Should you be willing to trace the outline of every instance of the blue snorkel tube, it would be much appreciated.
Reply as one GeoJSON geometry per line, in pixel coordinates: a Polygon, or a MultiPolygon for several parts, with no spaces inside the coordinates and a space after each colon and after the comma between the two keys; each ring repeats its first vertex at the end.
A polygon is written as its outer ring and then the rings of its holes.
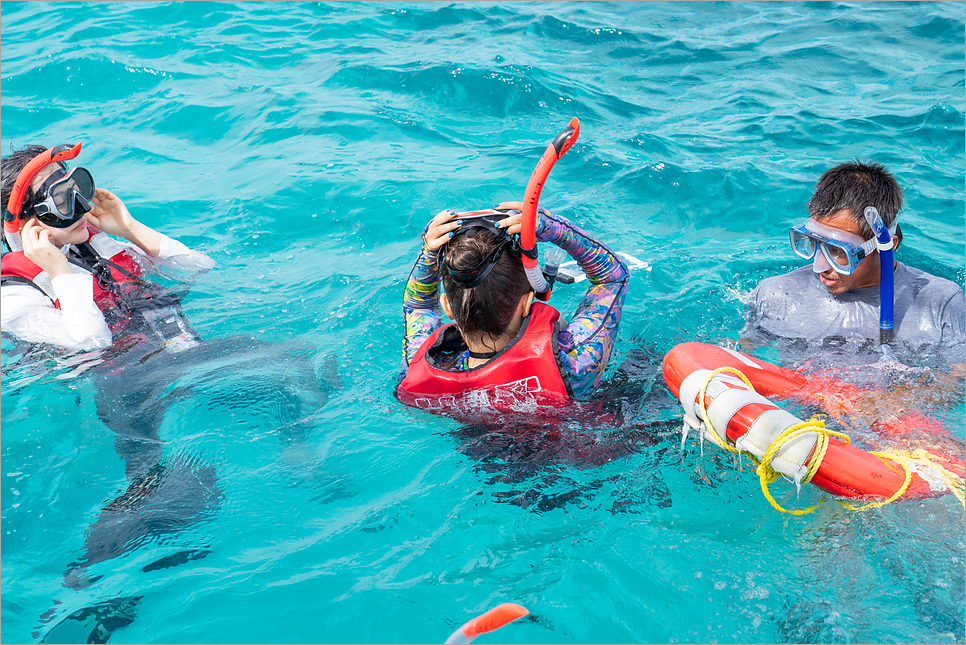
{"type": "Polygon", "coordinates": [[[865,208],[864,213],[865,219],[871,228],[877,240],[877,246],[880,256],[880,345],[888,345],[894,340],[894,272],[893,243],[892,238],[879,213],[875,207],[870,206],[865,208]]]}

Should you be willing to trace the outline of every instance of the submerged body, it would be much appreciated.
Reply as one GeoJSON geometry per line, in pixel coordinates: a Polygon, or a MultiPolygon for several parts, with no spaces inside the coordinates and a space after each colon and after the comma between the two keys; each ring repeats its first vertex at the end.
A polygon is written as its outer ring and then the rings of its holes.
{"type": "MultiPolygon", "coordinates": [[[[837,294],[829,292],[811,267],[806,266],[785,274],[764,279],[752,293],[751,314],[742,334],[744,338],[768,340],[773,337],[784,338],[789,349],[794,348],[798,358],[804,356],[853,355],[859,360],[874,353],[879,344],[879,315],[880,298],[878,285],[863,287],[837,294]]],[[[939,352],[951,363],[962,363],[966,331],[966,313],[963,291],[954,283],[896,261],[894,283],[895,345],[900,354],[918,355],[939,352]]]]}

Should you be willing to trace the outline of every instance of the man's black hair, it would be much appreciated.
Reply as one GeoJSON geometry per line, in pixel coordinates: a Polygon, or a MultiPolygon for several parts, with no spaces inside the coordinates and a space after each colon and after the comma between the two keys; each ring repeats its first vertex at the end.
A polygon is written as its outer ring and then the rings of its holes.
{"type": "MultiPolygon", "coordinates": [[[[864,218],[865,207],[875,206],[887,228],[894,222],[902,206],[903,200],[903,191],[893,175],[887,171],[883,165],[871,161],[865,164],[857,159],[832,168],[824,173],[817,184],[813,195],[806,206],[811,217],[819,221],[830,218],[841,211],[846,211],[852,220],[859,224],[862,237],[866,239],[873,237],[873,231],[864,218]]],[[[901,231],[897,227],[896,236],[901,242],[902,236],[901,231]]]]}

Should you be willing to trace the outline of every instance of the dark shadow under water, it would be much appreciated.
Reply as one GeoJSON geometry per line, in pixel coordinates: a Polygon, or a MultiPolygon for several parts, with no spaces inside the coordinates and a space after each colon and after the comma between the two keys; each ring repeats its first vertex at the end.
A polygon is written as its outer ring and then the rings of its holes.
{"type": "MultiPolygon", "coordinates": [[[[208,556],[210,544],[180,544],[171,538],[214,516],[223,498],[215,467],[198,456],[166,452],[160,430],[167,411],[180,402],[191,407],[198,400],[256,415],[276,427],[279,441],[286,444],[303,442],[310,429],[299,421],[325,404],[332,389],[338,386],[337,365],[327,357],[320,382],[310,361],[315,349],[303,342],[272,344],[241,336],[205,341],[176,353],[163,349],[145,328],[133,324],[107,350],[67,358],[72,373],[94,382],[97,417],[114,432],[117,454],[124,460],[128,487],[104,507],[86,534],[81,557],[67,566],[63,586],[80,591],[96,584],[101,577],[88,575],[89,568],[140,548],[172,551],[142,567],[143,573],[166,569],[208,556]]],[[[35,636],[47,642],[106,642],[112,632],[133,622],[142,596],[131,596],[98,603],[61,617],[56,605],[43,616],[35,636]]],[[[51,349],[20,344],[4,338],[4,351],[20,355],[3,369],[5,381],[14,374],[21,384],[51,369],[51,349]]],[[[9,395],[15,400],[17,388],[9,395]]]]}
{"type": "Polygon", "coordinates": [[[666,438],[675,433],[680,421],[662,419],[676,404],[667,391],[661,378],[661,358],[659,353],[636,349],[629,352],[624,362],[600,388],[591,401],[577,403],[567,411],[567,421],[526,422],[502,420],[498,423],[477,423],[460,427],[451,434],[460,451],[475,461],[475,469],[482,474],[496,502],[513,504],[538,514],[569,505],[584,505],[595,499],[601,489],[608,485],[614,490],[610,511],[614,513],[636,512],[649,505],[664,508],[671,506],[671,494],[660,473],[662,458],[670,446],[666,438]],[[633,471],[634,482],[624,486],[627,474],[610,475],[585,481],[578,472],[599,467],[631,456],[639,455],[646,463],[633,471]]]}

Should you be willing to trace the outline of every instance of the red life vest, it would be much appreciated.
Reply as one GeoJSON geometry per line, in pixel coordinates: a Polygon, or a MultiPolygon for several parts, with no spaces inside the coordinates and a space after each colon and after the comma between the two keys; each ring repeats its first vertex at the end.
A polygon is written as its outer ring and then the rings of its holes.
{"type": "MultiPolygon", "coordinates": [[[[100,259],[101,255],[95,250],[105,242],[113,242],[108,235],[89,223],[87,229],[87,241],[75,246],[83,252],[79,253],[72,250],[68,258],[74,266],[81,266],[85,273],[89,273],[94,283],[94,301],[100,310],[105,312],[117,306],[116,295],[106,280],[101,280],[84,265],[85,256],[100,259]]],[[[7,253],[0,262],[0,276],[20,278],[30,281],[54,301],[54,306],[60,309],[60,301],[56,299],[48,273],[29,260],[21,250],[13,253],[7,253]]],[[[118,268],[108,265],[113,284],[137,283],[142,269],[128,251],[124,249],[108,258],[118,268]]]]}
{"type": "Polygon", "coordinates": [[[481,419],[494,413],[537,413],[543,408],[557,408],[569,405],[572,399],[572,389],[566,376],[561,370],[557,357],[557,341],[559,312],[546,304],[534,302],[529,316],[525,319],[518,335],[485,365],[463,371],[443,369],[436,366],[437,358],[442,351],[459,351],[463,341],[454,324],[445,325],[434,332],[417,351],[405,377],[396,388],[396,396],[403,404],[431,412],[459,418],[477,417],[481,419]]]}
{"type": "MultiPolygon", "coordinates": [[[[111,288],[111,284],[122,285],[126,283],[137,283],[142,270],[126,248],[108,258],[117,267],[107,265],[112,279],[110,284],[106,279],[100,279],[86,266],[91,263],[84,261],[88,258],[98,259],[102,257],[96,249],[106,243],[114,243],[108,236],[92,225],[88,224],[88,241],[76,246],[80,252],[71,251],[68,257],[71,263],[84,269],[92,277],[94,300],[103,313],[117,307],[116,291],[111,288]]],[[[49,274],[24,256],[23,251],[7,253],[0,261],[0,276],[18,278],[29,281],[51,298],[56,308],[61,308],[53,290],[49,274]]]]}

